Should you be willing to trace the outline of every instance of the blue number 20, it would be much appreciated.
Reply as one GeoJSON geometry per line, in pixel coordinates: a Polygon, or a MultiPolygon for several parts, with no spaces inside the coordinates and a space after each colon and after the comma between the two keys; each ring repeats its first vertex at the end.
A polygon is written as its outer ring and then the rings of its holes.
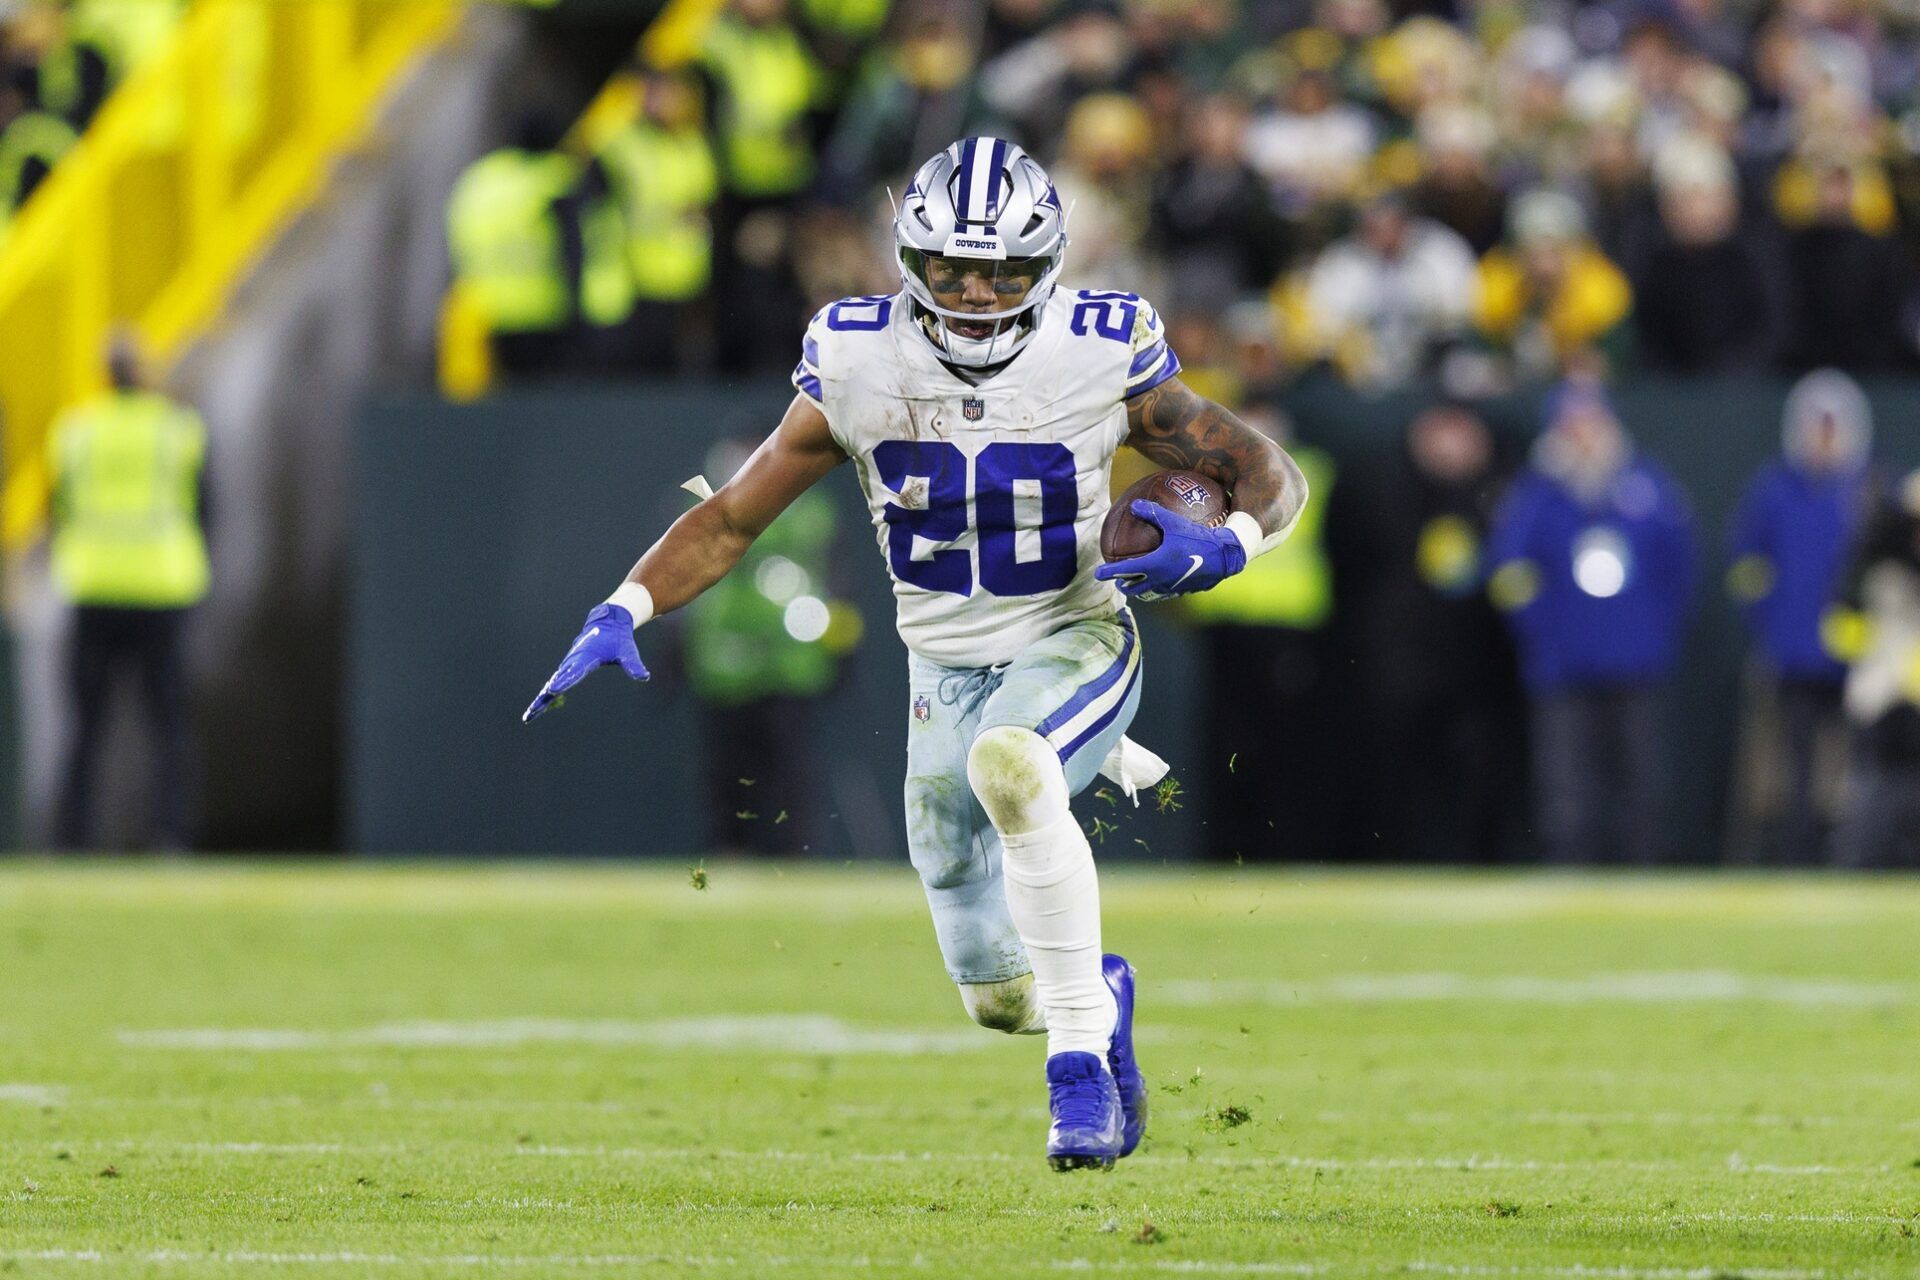
{"type": "MultiPolygon", "coordinates": [[[[1061,589],[1073,581],[1078,559],[1074,522],[1079,504],[1076,471],[1071,451],[1063,444],[998,442],[989,445],[974,459],[974,518],[979,531],[980,585],[996,596],[1023,596],[1061,589]],[[1017,482],[1036,484],[1040,503],[1040,555],[1024,562],[1017,557],[1017,482]]],[[[956,541],[968,528],[968,461],[956,445],[942,441],[887,441],[876,446],[873,455],[881,483],[898,494],[913,477],[926,481],[926,502],[911,509],[891,502],[884,509],[889,560],[896,578],[925,589],[969,596],[974,588],[970,558],[963,549],[948,547],[916,559],[915,539],[938,543],[956,541]]]]}
{"type": "Polygon", "coordinates": [[[1091,323],[1093,331],[1103,338],[1124,342],[1130,340],[1136,320],[1139,295],[1130,292],[1082,290],[1076,292],[1082,300],[1075,305],[1070,317],[1070,331],[1076,335],[1087,335],[1091,323]]]}

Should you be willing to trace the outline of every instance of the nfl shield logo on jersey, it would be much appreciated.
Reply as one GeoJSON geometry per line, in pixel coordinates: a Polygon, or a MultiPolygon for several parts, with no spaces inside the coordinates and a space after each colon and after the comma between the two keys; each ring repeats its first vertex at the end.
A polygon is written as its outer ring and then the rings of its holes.
{"type": "Polygon", "coordinates": [[[912,703],[912,715],[917,722],[926,723],[930,718],[930,702],[926,695],[916,695],[912,703]]]}
{"type": "Polygon", "coordinates": [[[964,416],[967,421],[974,422],[981,421],[984,415],[984,403],[982,399],[969,397],[963,400],[962,407],[964,416]]]}

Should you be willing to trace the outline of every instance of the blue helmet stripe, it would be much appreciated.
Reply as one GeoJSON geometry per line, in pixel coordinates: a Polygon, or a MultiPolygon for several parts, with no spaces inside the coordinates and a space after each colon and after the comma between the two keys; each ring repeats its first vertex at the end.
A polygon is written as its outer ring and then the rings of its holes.
{"type": "Polygon", "coordinates": [[[973,221],[969,204],[971,192],[973,169],[977,152],[977,140],[970,138],[961,142],[960,165],[955,204],[959,222],[973,221]]]}
{"type": "Polygon", "coordinates": [[[983,220],[991,221],[999,215],[1001,200],[1001,181],[1004,169],[1007,146],[1005,140],[995,140],[991,155],[987,189],[987,206],[982,215],[983,220]]]}

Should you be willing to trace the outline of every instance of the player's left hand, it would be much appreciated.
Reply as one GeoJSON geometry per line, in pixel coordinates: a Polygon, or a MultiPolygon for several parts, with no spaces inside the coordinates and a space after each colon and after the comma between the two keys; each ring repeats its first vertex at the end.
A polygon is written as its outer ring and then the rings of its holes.
{"type": "Polygon", "coordinates": [[[620,605],[603,603],[591,611],[568,653],[523,714],[523,722],[529,722],[544,713],[566,692],[593,670],[604,665],[617,665],[631,678],[643,681],[651,678],[637,651],[632,613],[620,605]]]}
{"type": "Polygon", "coordinates": [[[1246,550],[1237,534],[1227,527],[1207,527],[1153,502],[1137,499],[1131,503],[1131,513],[1161,529],[1163,539],[1157,548],[1147,554],[1100,565],[1095,571],[1096,578],[1116,581],[1122,593],[1137,600],[1156,600],[1205,590],[1245,568],[1246,550]]]}

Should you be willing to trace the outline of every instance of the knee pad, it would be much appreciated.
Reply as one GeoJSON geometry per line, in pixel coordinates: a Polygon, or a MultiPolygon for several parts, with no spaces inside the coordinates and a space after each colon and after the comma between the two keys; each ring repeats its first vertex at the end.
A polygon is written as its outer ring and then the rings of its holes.
{"type": "Polygon", "coordinates": [[[958,989],[969,1016],[982,1027],[1010,1034],[1037,1034],[1046,1031],[1044,1012],[1035,995],[1033,974],[1028,973],[1003,982],[959,985],[958,989]]]}
{"type": "Polygon", "coordinates": [[[1054,749],[1039,735],[1028,729],[1005,725],[986,728],[975,739],[969,751],[967,764],[969,783],[995,828],[1003,835],[1024,833],[1047,827],[1071,814],[1064,769],[1054,749]]]}

